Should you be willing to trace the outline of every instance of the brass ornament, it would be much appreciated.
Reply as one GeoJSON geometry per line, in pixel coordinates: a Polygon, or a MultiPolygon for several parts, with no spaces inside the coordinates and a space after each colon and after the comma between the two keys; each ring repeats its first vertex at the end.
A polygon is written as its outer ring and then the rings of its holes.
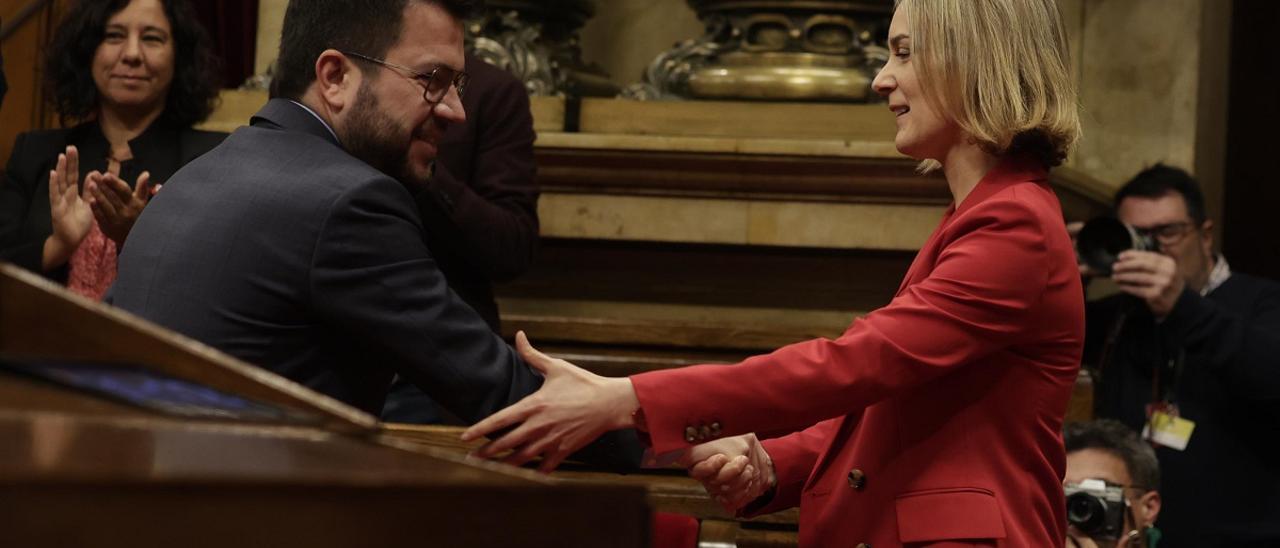
{"type": "Polygon", "coordinates": [[[705,24],[706,33],[698,38],[684,41],[657,57],[647,69],[644,83],[630,86],[622,95],[635,99],[722,99],[739,100],[869,102],[879,99],[869,88],[877,70],[886,62],[889,53],[883,44],[893,6],[892,0],[845,1],[827,0],[686,0],[705,24]]]}
{"type": "Polygon", "coordinates": [[[587,0],[488,0],[482,13],[463,24],[467,51],[488,62],[512,73],[524,82],[530,94],[536,96],[614,96],[620,90],[599,67],[585,64],[581,57],[579,32],[584,23],[595,14],[594,2],[587,0]]]}

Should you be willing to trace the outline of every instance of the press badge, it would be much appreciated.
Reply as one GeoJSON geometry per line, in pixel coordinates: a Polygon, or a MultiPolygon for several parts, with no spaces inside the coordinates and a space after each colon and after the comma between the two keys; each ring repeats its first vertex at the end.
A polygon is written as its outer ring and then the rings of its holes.
{"type": "Polygon", "coordinates": [[[1180,451],[1185,450],[1195,426],[1194,422],[1162,410],[1153,412],[1142,432],[1142,438],[1155,444],[1180,451]]]}

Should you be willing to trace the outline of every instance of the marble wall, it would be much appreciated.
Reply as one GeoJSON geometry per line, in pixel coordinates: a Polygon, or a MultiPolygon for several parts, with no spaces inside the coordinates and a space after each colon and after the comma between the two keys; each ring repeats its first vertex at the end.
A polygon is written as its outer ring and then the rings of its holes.
{"type": "MultiPolygon", "coordinates": [[[[623,86],[641,79],[644,69],[652,59],[678,41],[701,35],[703,28],[696,16],[683,0],[597,0],[596,14],[582,30],[583,60],[600,65],[610,74],[613,80],[623,86]]],[[[256,72],[261,73],[273,62],[277,52],[281,26],[287,0],[259,0],[259,28],[256,58],[256,72]]]]}
{"type": "Polygon", "coordinates": [[[1219,0],[1059,0],[1069,21],[1076,24],[1073,35],[1085,135],[1072,161],[1073,166],[1116,187],[1145,167],[1160,162],[1190,170],[1203,180],[1213,211],[1220,211],[1222,178],[1222,145],[1225,141],[1225,108],[1226,78],[1211,78],[1227,64],[1225,38],[1230,16],[1222,17],[1222,8],[1230,4],[1219,0]]]}
{"type": "MultiPolygon", "coordinates": [[[[1223,146],[1225,142],[1227,38],[1230,22],[1230,3],[1220,0],[1058,0],[1071,41],[1075,74],[1080,87],[1084,135],[1069,164],[1115,189],[1140,170],[1159,161],[1190,170],[1203,182],[1211,211],[1216,215],[1221,212],[1223,146]]],[[[638,81],[646,64],[658,53],[679,39],[696,36],[702,31],[684,0],[611,0],[599,2],[598,14],[582,32],[586,58],[600,63],[621,86],[638,81]]]]}
{"type": "MultiPolygon", "coordinates": [[[[1069,30],[1083,114],[1084,137],[1069,164],[1115,188],[1141,169],[1159,161],[1188,169],[1202,179],[1212,213],[1220,212],[1222,189],[1222,161],[1225,138],[1227,39],[1230,20],[1230,3],[1220,0],[1058,0],[1069,30]]],[[[659,53],[680,40],[701,35],[702,26],[684,0],[597,0],[597,14],[582,30],[583,59],[599,64],[621,86],[640,81],[646,65],[659,53]]],[[[258,64],[260,72],[274,57],[285,0],[261,0],[258,64]]]]}
{"type": "Polygon", "coordinates": [[[582,34],[583,54],[584,60],[598,64],[622,87],[641,81],[648,64],[658,55],[680,41],[703,35],[703,26],[685,0],[596,0],[597,14],[584,27],[582,34]]]}

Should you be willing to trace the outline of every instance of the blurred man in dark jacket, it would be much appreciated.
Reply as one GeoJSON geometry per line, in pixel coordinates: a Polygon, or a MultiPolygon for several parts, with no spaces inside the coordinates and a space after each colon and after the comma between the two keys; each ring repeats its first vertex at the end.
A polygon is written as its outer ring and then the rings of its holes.
{"type": "Polygon", "coordinates": [[[1157,525],[1166,533],[1162,547],[1266,547],[1280,546],[1280,438],[1280,293],[1279,283],[1231,271],[1223,255],[1213,253],[1212,228],[1198,184],[1184,170],[1158,165],[1140,173],[1118,192],[1115,202],[1118,219],[1150,237],[1157,247],[1152,251],[1124,251],[1112,269],[1121,294],[1088,304],[1085,364],[1101,374],[1095,399],[1099,416],[1118,419],[1154,443],[1165,481],[1161,488],[1166,500],[1157,525]]]}

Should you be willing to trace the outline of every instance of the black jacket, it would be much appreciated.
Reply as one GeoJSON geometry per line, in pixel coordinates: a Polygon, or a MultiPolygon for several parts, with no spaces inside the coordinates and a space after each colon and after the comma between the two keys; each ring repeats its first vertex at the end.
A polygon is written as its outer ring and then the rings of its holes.
{"type": "MultiPolygon", "coordinates": [[[[80,157],[80,182],[91,171],[106,172],[109,144],[96,122],[87,122],[68,129],[42,130],[20,134],[17,138],[0,184],[0,258],[64,284],[67,274],[66,266],[47,272],[42,271],[43,244],[52,233],[49,197],[49,172],[55,168],[58,155],[71,145],[77,146],[80,157]]],[[[227,134],[172,127],[158,121],[129,143],[134,158],[121,164],[121,178],[131,186],[142,172],[149,170],[153,184],[164,184],[179,168],[218,145],[227,134]]]]}
{"type": "Polygon", "coordinates": [[[1280,546],[1280,283],[1235,273],[1205,298],[1187,289],[1167,318],[1158,324],[1143,302],[1124,294],[1088,304],[1085,364],[1097,365],[1101,361],[1107,335],[1124,313],[1125,318],[1103,365],[1095,399],[1099,416],[1117,418],[1140,432],[1145,423],[1145,407],[1153,398],[1153,382],[1159,369],[1159,392],[1169,394],[1183,416],[1197,423],[1185,452],[1162,447],[1156,449],[1162,470],[1162,508],[1157,525],[1165,532],[1161,547],[1280,546]]]}

